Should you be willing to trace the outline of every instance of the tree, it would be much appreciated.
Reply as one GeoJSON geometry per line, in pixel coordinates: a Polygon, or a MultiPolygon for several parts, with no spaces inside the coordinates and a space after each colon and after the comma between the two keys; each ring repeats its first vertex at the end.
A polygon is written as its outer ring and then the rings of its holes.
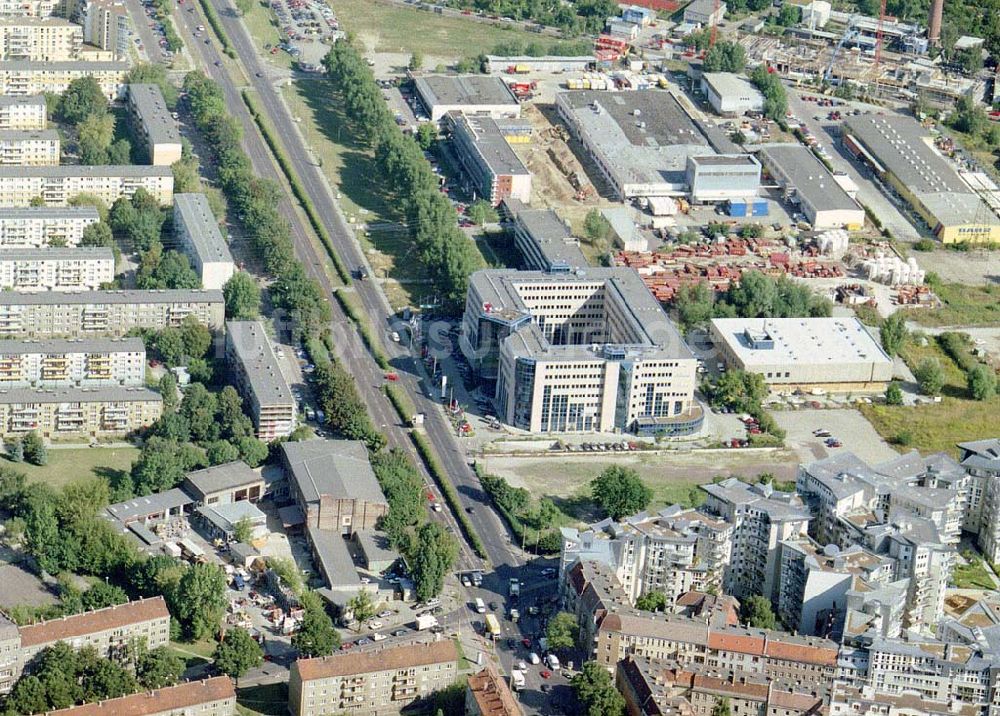
{"type": "Polygon", "coordinates": [[[599,662],[592,660],[585,662],[582,666],[581,671],[572,678],[571,683],[577,699],[583,707],[583,712],[588,716],[624,716],[626,704],[624,698],[615,687],[610,674],[599,662]]]}
{"type": "Polygon", "coordinates": [[[942,368],[938,360],[932,357],[926,357],[920,361],[913,373],[922,394],[929,396],[934,396],[939,395],[944,383],[944,376],[942,368]]]}
{"type": "Polygon", "coordinates": [[[36,431],[31,431],[23,436],[22,441],[24,459],[29,463],[40,466],[47,464],[48,459],[47,448],[43,440],[36,431]]]}
{"type": "Polygon", "coordinates": [[[168,371],[161,376],[158,387],[163,403],[163,411],[165,414],[174,412],[178,404],[177,389],[177,380],[172,372],[168,371]]]}
{"type": "Polygon", "coordinates": [[[81,163],[89,165],[103,165],[109,162],[108,151],[114,140],[115,119],[113,115],[108,112],[103,114],[91,114],[82,119],[77,126],[81,163]]]}
{"type": "Polygon", "coordinates": [[[19,438],[13,438],[6,442],[5,448],[8,457],[13,463],[21,462],[24,460],[23,441],[19,438]]]}
{"type": "Polygon", "coordinates": [[[180,333],[186,355],[191,358],[201,358],[205,356],[212,344],[212,335],[209,329],[203,324],[199,322],[195,316],[189,315],[183,321],[180,328],[180,333]]]}
{"type": "Polygon", "coordinates": [[[568,612],[559,612],[550,619],[546,632],[548,648],[555,651],[566,651],[575,648],[579,632],[579,626],[575,616],[568,612]]]}
{"type": "Polygon", "coordinates": [[[444,586],[444,579],[457,558],[457,545],[453,539],[438,522],[427,522],[419,528],[409,560],[411,565],[417,599],[421,601],[426,601],[440,594],[444,586]]]}
{"type": "Polygon", "coordinates": [[[642,482],[636,471],[629,467],[609,466],[591,483],[592,494],[595,500],[615,521],[642,510],[647,506],[652,497],[652,490],[642,482]]]}
{"type": "Polygon", "coordinates": [[[978,364],[969,369],[966,375],[968,389],[971,396],[978,401],[983,401],[991,399],[996,394],[997,388],[997,379],[995,371],[987,365],[978,364]]]}
{"type": "Polygon", "coordinates": [[[268,448],[265,443],[251,436],[247,436],[238,439],[236,443],[242,460],[252,467],[257,467],[268,457],[268,448]]]}
{"type": "Polygon", "coordinates": [[[720,376],[712,393],[712,401],[714,405],[727,406],[739,412],[756,412],[767,395],[769,390],[762,374],[736,370],[729,370],[720,376]]]}
{"type": "Polygon", "coordinates": [[[799,23],[801,16],[801,11],[799,7],[794,5],[786,4],[782,6],[777,18],[777,23],[783,27],[791,27],[799,23]]]}
{"type": "Polygon", "coordinates": [[[111,606],[124,603],[128,601],[128,596],[121,587],[101,581],[98,581],[82,595],[82,606],[84,610],[88,611],[105,608],[111,606]]]}
{"type": "Polygon", "coordinates": [[[7,706],[14,714],[34,714],[48,710],[49,704],[46,688],[36,675],[26,675],[17,680],[7,699],[7,706]]]}
{"type": "Polygon", "coordinates": [[[233,524],[233,534],[234,538],[237,542],[248,543],[252,540],[253,534],[253,525],[249,517],[244,517],[233,524]]]}
{"type": "Polygon", "coordinates": [[[362,588],[356,596],[349,599],[346,605],[347,610],[352,616],[354,621],[358,623],[360,632],[360,626],[376,614],[376,606],[369,591],[362,588]]]}
{"type": "Polygon", "coordinates": [[[410,58],[408,65],[408,69],[412,71],[416,71],[421,69],[423,65],[424,59],[422,53],[418,51],[413,51],[410,58]]]}
{"type": "Polygon", "coordinates": [[[716,699],[711,712],[711,716],[731,716],[732,712],[729,698],[716,698],[716,699]]]}
{"type": "Polygon", "coordinates": [[[652,591],[641,595],[636,601],[636,608],[645,611],[664,611],[668,605],[666,594],[660,591],[652,591]]]}
{"type": "Polygon", "coordinates": [[[594,208],[589,211],[585,217],[584,222],[584,230],[588,239],[594,242],[608,239],[611,233],[611,226],[608,221],[598,209],[594,208]]]}
{"type": "Polygon", "coordinates": [[[729,41],[720,41],[710,48],[704,57],[703,69],[707,72],[717,72],[738,73],[743,71],[746,65],[746,52],[742,45],[729,41]]]}
{"type": "Polygon", "coordinates": [[[340,636],[335,628],[331,619],[323,607],[322,601],[315,592],[308,591],[302,595],[302,601],[305,608],[305,612],[298,631],[292,636],[292,645],[299,651],[299,657],[309,658],[330,655],[340,648],[340,636]]]}
{"type": "Polygon", "coordinates": [[[215,565],[205,563],[195,565],[185,571],[178,582],[174,604],[174,610],[186,634],[194,639],[201,639],[216,634],[224,616],[227,603],[225,598],[226,582],[222,570],[215,565]]]}
{"type": "Polygon", "coordinates": [[[234,320],[255,320],[260,316],[261,295],[257,283],[251,275],[243,271],[239,271],[232,276],[223,288],[227,318],[234,320]]]}
{"type": "Polygon", "coordinates": [[[86,701],[94,701],[118,698],[135,692],[137,688],[137,683],[133,675],[119,664],[109,659],[98,659],[92,668],[85,670],[83,679],[84,693],[86,701]]]}
{"type": "Polygon", "coordinates": [[[142,687],[148,690],[161,689],[176,684],[184,672],[185,664],[183,660],[165,647],[159,647],[146,652],[139,658],[136,667],[136,676],[142,687]]]}
{"type": "Polygon", "coordinates": [[[774,629],[776,625],[776,619],[770,601],[765,597],[758,595],[754,595],[743,601],[742,608],[742,617],[744,621],[749,622],[750,626],[755,628],[770,629],[774,629]]]}
{"type": "Polygon", "coordinates": [[[418,125],[417,129],[416,138],[417,143],[421,150],[425,151],[429,151],[433,146],[437,140],[438,132],[436,125],[431,122],[425,122],[418,125]]]}
{"type": "Polygon", "coordinates": [[[677,295],[675,303],[681,325],[685,330],[706,325],[712,317],[714,303],[711,289],[703,282],[682,285],[677,295]]]}
{"type": "Polygon", "coordinates": [[[66,122],[73,124],[77,124],[89,116],[94,115],[100,115],[108,113],[108,101],[95,77],[89,75],[72,80],[62,95],[59,105],[59,113],[66,122]]]}
{"type": "Polygon", "coordinates": [[[905,316],[900,312],[896,312],[885,319],[880,328],[880,339],[883,348],[890,357],[895,357],[904,346],[909,335],[905,322],[905,316]]]}
{"type": "Polygon", "coordinates": [[[181,364],[184,357],[184,341],[179,329],[171,327],[167,327],[156,333],[153,337],[153,347],[166,366],[172,368],[181,364]]]}
{"type": "Polygon", "coordinates": [[[483,199],[479,199],[469,205],[467,212],[469,218],[475,223],[482,226],[488,223],[494,223],[499,220],[498,213],[491,203],[483,199]]]}
{"type": "Polygon", "coordinates": [[[105,222],[97,222],[86,227],[83,232],[79,246],[90,247],[114,247],[114,241],[111,229],[105,222]]]}
{"type": "Polygon", "coordinates": [[[898,406],[903,404],[903,394],[900,386],[895,380],[887,385],[885,396],[886,404],[889,405],[898,406]]]}
{"type": "Polygon", "coordinates": [[[221,671],[235,680],[238,686],[239,679],[251,669],[260,666],[263,662],[263,654],[260,646],[252,637],[246,629],[235,628],[226,631],[216,649],[214,655],[214,663],[221,671]]]}

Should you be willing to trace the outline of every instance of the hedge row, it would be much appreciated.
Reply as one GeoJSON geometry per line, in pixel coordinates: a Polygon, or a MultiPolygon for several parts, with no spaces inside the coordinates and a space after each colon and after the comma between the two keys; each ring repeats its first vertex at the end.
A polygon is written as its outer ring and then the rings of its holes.
{"type": "Polygon", "coordinates": [[[259,107],[256,99],[248,89],[242,89],[241,95],[250,113],[275,157],[293,192],[306,214],[311,226],[320,239],[336,270],[339,277],[344,284],[350,285],[352,281],[350,273],[334,248],[332,240],[315,207],[284,149],[279,142],[271,125],[259,107]]]}
{"type": "Polygon", "coordinates": [[[480,558],[487,559],[485,547],[468,518],[465,512],[453,483],[438,461],[433,449],[423,434],[415,431],[410,433],[413,441],[428,470],[434,478],[442,492],[448,504],[473,550],[480,558]]]}
{"type": "Polygon", "coordinates": [[[210,0],[199,0],[202,10],[205,15],[207,20],[217,37],[222,47],[224,53],[232,59],[236,59],[237,55],[227,34],[222,24],[221,19],[210,0]]]}
{"type": "Polygon", "coordinates": [[[382,370],[388,370],[392,367],[387,356],[384,352],[380,343],[376,338],[370,322],[343,290],[339,289],[333,292],[344,313],[355,323],[365,345],[371,353],[382,370]]]}
{"type": "Polygon", "coordinates": [[[401,420],[408,426],[416,413],[416,409],[412,402],[406,393],[396,385],[388,384],[384,384],[383,389],[401,420]]]}

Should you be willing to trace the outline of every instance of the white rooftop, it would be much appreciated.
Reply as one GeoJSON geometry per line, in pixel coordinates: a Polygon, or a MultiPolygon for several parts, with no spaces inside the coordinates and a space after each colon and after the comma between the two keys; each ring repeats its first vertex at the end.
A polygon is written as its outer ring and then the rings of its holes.
{"type": "Polygon", "coordinates": [[[772,366],[785,363],[815,364],[820,363],[842,364],[851,363],[891,363],[891,359],[858,319],[852,318],[724,318],[713,319],[712,323],[731,349],[750,370],[755,365],[772,366]],[[773,341],[773,347],[754,348],[747,333],[756,338],[770,337],[773,341]]]}

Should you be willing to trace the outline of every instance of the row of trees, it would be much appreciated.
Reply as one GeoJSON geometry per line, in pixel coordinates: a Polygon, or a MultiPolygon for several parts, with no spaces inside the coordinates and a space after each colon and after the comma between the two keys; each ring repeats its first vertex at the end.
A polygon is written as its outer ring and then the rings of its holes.
{"type": "Polygon", "coordinates": [[[402,205],[417,256],[447,304],[458,307],[464,301],[469,274],[481,266],[481,259],[471,239],[458,229],[456,212],[449,199],[438,190],[438,180],[416,141],[401,132],[387,106],[370,69],[355,46],[349,40],[343,39],[336,42],[324,61],[327,71],[344,103],[347,114],[354,126],[356,136],[374,149],[376,164],[380,168],[383,190],[402,205]]]}
{"type": "Polygon", "coordinates": [[[731,283],[727,291],[717,296],[705,283],[690,284],[681,288],[675,301],[679,322],[684,330],[704,326],[713,318],[732,317],[755,318],[823,316],[831,316],[832,304],[829,299],[815,295],[804,285],[796,282],[783,275],[775,279],[758,271],[746,271],[738,282],[731,283]]]}
{"type": "Polygon", "coordinates": [[[759,65],[750,73],[750,79],[764,97],[764,115],[780,124],[784,123],[788,107],[786,91],[778,75],[770,72],[765,65],[759,65]]]}
{"type": "Polygon", "coordinates": [[[193,115],[196,125],[215,155],[220,185],[229,200],[230,208],[236,212],[255,251],[261,257],[266,272],[275,278],[271,291],[272,304],[292,320],[296,338],[319,334],[331,318],[330,307],[319,284],[306,275],[304,267],[295,257],[288,223],[278,211],[281,195],[279,187],[272,182],[256,176],[248,159],[241,146],[242,128],[229,111],[219,86],[198,70],[185,76],[184,84],[185,100],[193,115]]]}
{"type": "MultiPolygon", "coordinates": [[[[168,327],[158,330],[139,329],[134,332],[142,337],[147,351],[162,361],[167,368],[187,365],[192,375],[211,376],[211,369],[208,363],[208,354],[213,344],[213,338],[210,330],[193,316],[187,316],[178,327],[168,327]]],[[[195,377],[195,381],[208,382],[200,378],[195,377]]]]}
{"type": "Polygon", "coordinates": [[[708,72],[723,72],[738,73],[744,71],[746,64],[746,52],[743,46],[736,42],[728,41],[719,41],[707,51],[703,63],[703,71],[708,72]]]}
{"type": "Polygon", "coordinates": [[[596,34],[603,30],[606,19],[619,13],[618,6],[613,0],[576,0],[572,3],[566,3],[559,0],[449,0],[448,4],[452,7],[481,11],[492,16],[507,17],[520,21],[533,21],[540,24],[559,28],[566,36],[574,36],[583,33],[596,34]]]}

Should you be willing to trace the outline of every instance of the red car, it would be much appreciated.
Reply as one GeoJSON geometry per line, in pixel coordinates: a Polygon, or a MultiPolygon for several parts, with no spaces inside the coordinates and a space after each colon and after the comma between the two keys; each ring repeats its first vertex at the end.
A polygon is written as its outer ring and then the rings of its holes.
{"type": "Polygon", "coordinates": [[[341,650],[345,650],[345,651],[350,649],[355,645],[351,642],[346,642],[341,645],[341,650]]]}
{"type": "Polygon", "coordinates": [[[546,670],[542,670],[539,675],[544,679],[549,679],[552,675],[550,671],[546,670]]]}
{"type": "Polygon", "coordinates": [[[526,648],[530,648],[532,644],[531,639],[527,638],[523,638],[525,639],[522,639],[522,643],[525,647],[526,648]]]}

